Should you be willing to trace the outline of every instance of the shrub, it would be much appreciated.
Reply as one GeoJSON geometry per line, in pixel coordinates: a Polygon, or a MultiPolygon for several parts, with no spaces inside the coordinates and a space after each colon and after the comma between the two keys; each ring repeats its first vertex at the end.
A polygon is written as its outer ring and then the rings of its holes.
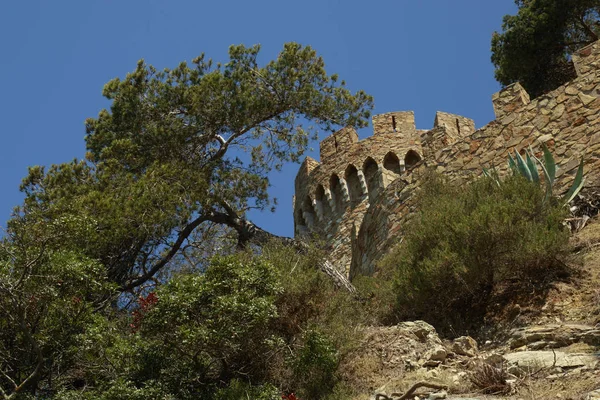
{"type": "Polygon", "coordinates": [[[327,398],[340,383],[339,366],[349,352],[359,343],[361,333],[356,329],[365,319],[363,307],[352,295],[342,290],[338,290],[330,279],[317,269],[316,265],[324,256],[323,252],[312,246],[305,254],[299,254],[292,248],[273,243],[264,248],[262,257],[274,266],[279,276],[279,281],[283,288],[276,301],[278,317],[273,323],[273,328],[286,342],[286,350],[271,359],[271,376],[274,382],[287,391],[294,392],[302,399],[314,399],[327,398]]]}
{"type": "Polygon", "coordinates": [[[336,348],[328,336],[314,329],[310,329],[302,336],[302,344],[292,362],[293,370],[295,376],[301,387],[300,396],[307,399],[318,399],[323,397],[331,392],[335,385],[336,380],[335,373],[339,363],[338,353],[336,348]]]}
{"type": "MultiPolygon", "coordinates": [[[[354,299],[344,292],[336,290],[332,282],[315,268],[322,253],[311,249],[307,254],[299,254],[293,249],[271,244],[258,255],[245,251],[231,256],[213,258],[203,274],[189,273],[179,274],[153,292],[141,297],[136,310],[120,319],[98,317],[97,326],[79,339],[84,346],[79,346],[77,378],[95,390],[91,398],[138,398],[150,393],[146,398],[211,399],[263,399],[280,398],[282,393],[296,393],[299,399],[324,399],[339,385],[338,366],[361,315],[354,299]],[[117,385],[123,388],[124,397],[114,397],[119,391],[110,389],[117,385]],[[276,387],[279,395],[273,397],[276,387]]],[[[82,393],[72,390],[62,394],[65,399],[82,393]]]]}
{"type": "Polygon", "coordinates": [[[245,262],[231,255],[230,257],[215,257],[204,275],[183,275],[175,278],[156,292],[158,300],[154,306],[146,312],[139,329],[140,334],[145,340],[142,353],[147,354],[148,364],[139,370],[139,379],[157,379],[168,383],[174,392],[186,388],[190,395],[201,392],[207,384],[228,381],[232,379],[246,377],[259,381],[263,378],[266,367],[266,356],[274,350],[277,340],[269,326],[272,320],[277,317],[275,298],[281,291],[274,268],[270,263],[257,259],[245,262]]]}
{"type": "Polygon", "coordinates": [[[267,400],[282,399],[279,390],[275,387],[269,384],[256,386],[253,386],[236,379],[237,380],[232,380],[226,388],[218,390],[214,398],[218,400],[245,400],[249,399],[256,400],[267,400]]]}
{"type": "Polygon", "coordinates": [[[519,285],[525,282],[551,279],[556,272],[564,266],[563,260],[568,248],[568,234],[562,224],[567,212],[554,198],[544,201],[545,193],[539,186],[519,176],[509,177],[500,185],[488,178],[482,178],[467,185],[452,184],[439,175],[432,174],[426,178],[418,200],[419,212],[406,228],[404,241],[382,260],[382,267],[396,269],[395,287],[397,312],[404,318],[421,318],[433,324],[444,333],[466,333],[479,325],[485,312],[494,289],[501,281],[519,285]]]}

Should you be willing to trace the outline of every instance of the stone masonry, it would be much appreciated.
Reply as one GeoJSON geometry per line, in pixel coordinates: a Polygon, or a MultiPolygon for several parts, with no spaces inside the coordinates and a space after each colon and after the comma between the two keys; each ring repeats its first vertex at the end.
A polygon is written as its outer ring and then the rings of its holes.
{"type": "Polygon", "coordinates": [[[413,112],[395,112],[373,116],[373,136],[360,141],[355,130],[345,127],[320,143],[320,162],[307,156],[295,179],[294,220],[296,236],[315,234],[325,239],[329,252],[329,261],[352,279],[356,274],[372,274],[377,261],[400,238],[407,219],[411,216],[413,194],[418,187],[419,173],[423,167],[432,167],[454,179],[479,176],[484,168],[497,166],[501,173],[506,171],[508,151],[523,152],[531,146],[535,152],[540,152],[540,143],[546,143],[560,167],[557,173],[558,190],[566,190],[572,180],[582,156],[585,163],[586,188],[600,185],[600,41],[583,48],[573,58],[578,77],[553,91],[532,100],[520,84],[516,83],[505,88],[492,97],[496,119],[477,131],[471,119],[437,111],[432,130],[416,130],[413,112]]]}

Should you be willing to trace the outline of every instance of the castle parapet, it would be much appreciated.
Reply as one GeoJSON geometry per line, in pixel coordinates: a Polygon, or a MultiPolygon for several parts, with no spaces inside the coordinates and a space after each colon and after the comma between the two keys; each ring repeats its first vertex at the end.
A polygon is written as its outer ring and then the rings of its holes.
{"type": "Polygon", "coordinates": [[[393,112],[373,116],[373,134],[359,141],[356,131],[346,127],[321,142],[321,163],[308,157],[301,166],[295,182],[294,223],[296,235],[318,235],[326,241],[329,259],[339,271],[352,277],[357,273],[373,273],[380,257],[388,251],[407,230],[406,222],[415,215],[415,194],[422,180],[420,165],[432,168],[458,182],[465,178],[478,176],[487,168],[496,165],[500,174],[508,173],[507,154],[533,147],[539,150],[539,143],[546,143],[561,165],[555,186],[558,192],[565,191],[572,181],[584,152],[584,170],[588,187],[600,187],[600,81],[600,41],[582,49],[572,57],[578,77],[533,100],[519,83],[510,85],[492,96],[496,120],[475,131],[473,120],[457,115],[437,111],[433,129],[416,129],[414,114],[410,112],[393,112]]]}
{"type": "Polygon", "coordinates": [[[301,165],[295,179],[295,183],[296,193],[301,188],[308,184],[310,175],[312,171],[320,165],[320,163],[312,158],[307,156],[301,165]]]}
{"type": "Polygon", "coordinates": [[[575,54],[573,54],[572,59],[574,63],[575,69],[578,76],[582,76],[588,73],[600,69],[600,41],[597,41],[581,49],[575,54]]]}
{"type": "Polygon", "coordinates": [[[351,145],[358,142],[358,134],[352,127],[345,127],[326,138],[320,143],[320,159],[322,163],[326,163],[330,160],[334,159],[338,154],[343,153],[350,149],[351,145]]]}
{"type": "Polygon", "coordinates": [[[468,136],[475,132],[475,125],[474,120],[458,115],[437,111],[434,122],[434,128],[441,127],[445,128],[447,134],[454,142],[460,138],[468,136]]]}
{"type": "Polygon", "coordinates": [[[519,108],[530,103],[530,97],[526,90],[517,82],[506,87],[493,95],[492,100],[496,119],[500,119],[519,108]]]}
{"type": "Polygon", "coordinates": [[[375,115],[372,118],[373,131],[374,135],[390,133],[395,133],[410,134],[416,131],[414,112],[410,111],[401,111],[397,112],[393,112],[375,115]]]}

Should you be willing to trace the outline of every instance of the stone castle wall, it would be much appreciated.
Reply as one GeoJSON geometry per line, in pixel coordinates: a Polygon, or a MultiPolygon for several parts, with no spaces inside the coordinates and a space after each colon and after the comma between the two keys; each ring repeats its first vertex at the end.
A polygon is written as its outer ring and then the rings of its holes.
{"type": "Polygon", "coordinates": [[[407,218],[411,215],[413,194],[418,187],[420,166],[430,166],[454,178],[476,176],[494,164],[504,173],[508,151],[523,151],[530,146],[537,152],[541,143],[548,145],[561,168],[556,172],[559,191],[569,186],[582,155],[585,161],[586,187],[600,185],[600,41],[581,50],[573,59],[579,77],[555,90],[531,101],[525,90],[517,82],[492,97],[496,119],[476,131],[473,121],[464,117],[437,112],[432,130],[416,130],[413,112],[398,112],[373,116],[373,136],[360,141],[354,129],[344,128],[321,142],[321,163],[308,157],[302,165],[295,181],[294,219],[296,235],[314,233],[324,237],[330,251],[329,260],[351,278],[358,274],[369,274],[374,271],[376,262],[402,234],[407,218]]]}

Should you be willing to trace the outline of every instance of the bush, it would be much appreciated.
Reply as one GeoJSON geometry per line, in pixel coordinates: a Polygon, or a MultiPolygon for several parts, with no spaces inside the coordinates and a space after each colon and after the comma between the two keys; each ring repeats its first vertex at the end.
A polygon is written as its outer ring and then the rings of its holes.
{"type": "Polygon", "coordinates": [[[329,337],[314,329],[310,329],[302,337],[302,345],[298,350],[296,355],[292,362],[294,375],[300,384],[302,390],[300,392],[303,398],[310,399],[318,399],[323,397],[331,392],[335,385],[336,380],[335,373],[338,366],[339,359],[337,350],[329,337]]]}
{"type": "Polygon", "coordinates": [[[276,350],[277,338],[269,327],[273,319],[277,317],[275,298],[281,291],[274,268],[270,263],[257,259],[245,262],[231,256],[214,258],[204,275],[183,275],[175,278],[157,292],[157,304],[146,312],[140,325],[139,333],[145,340],[142,353],[147,363],[140,363],[138,380],[156,379],[168,383],[173,393],[177,390],[187,391],[191,395],[197,394],[214,382],[227,382],[232,379],[247,377],[260,381],[264,376],[267,355],[276,350]]]}
{"type": "MultiPolygon", "coordinates": [[[[214,257],[203,274],[191,273],[179,274],[155,291],[140,297],[137,309],[128,315],[121,313],[121,319],[97,317],[96,326],[80,338],[77,378],[87,386],[96,388],[91,398],[144,398],[213,399],[280,398],[282,393],[296,393],[300,399],[324,399],[339,385],[338,366],[354,332],[352,328],[361,316],[355,300],[344,292],[336,290],[332,282],[315,267],[322,254],[314,249],[303,255],[287,247],[272,245],[263,249],[260,255],[244,252],[225,257],[214,257]],[[119,393],[125,393],[124,397],[114,397],[119,393]],[[121,391],[110,388],[121,387],[121,391]]],[[[62,393],[63,398],[73,398],[82,392],[67,390],[62,393]]]]}
{"type": "Polygon", "coordinates": [[[279,390],[270,384],[255,386],[250,385],[239,380],[232,380],[226,388],[218,390],[214,398],[218,400],[245,400],[249,399],[256,400],[269,400],[282,399],[279,390]]]}
{"type": "Polygon", "coordinates": [[[365,316],[362,305],[348,293],[335,287],[331,279],[317,269],[316,265],[325,255],[313,246],[306,254],[298,254],[295,249],[273,243],[263,249],[262,257],[274,265],[279,275],[279,281],[283,288],[276,301],[278,317],[273,324],[273,328],[286,342],[286,350],[272,358],[271,374],[273,381],[286,391],[293,392],[303,399],[316,399],[327,398],[335,390],[335,386],[340,384],[339,367],[345,356],[359,343],[360,334],[356,328],[364,321],[365,316]]]}
{"type": "Polygon", "coordinates": [[[509,177],[499,185],[490,178],[482,178],[467,185],[452,185],[439,175],[432,174],[426,178],[418,200],[419,212],[406,228],[404,241],[382,260],[382,268],[395,268],[396,311],[404,318],[427,320],[444,333],[457,334],[466,333],[480,325],[494,289],[502,282],[520,285],[525,282],[550,280],[564,265],[563,261],[568,249],[568,234],[562,224],[567,212],[554,198],[544,202],[545,193],[539,186],[519,177],[509,177]]]}

